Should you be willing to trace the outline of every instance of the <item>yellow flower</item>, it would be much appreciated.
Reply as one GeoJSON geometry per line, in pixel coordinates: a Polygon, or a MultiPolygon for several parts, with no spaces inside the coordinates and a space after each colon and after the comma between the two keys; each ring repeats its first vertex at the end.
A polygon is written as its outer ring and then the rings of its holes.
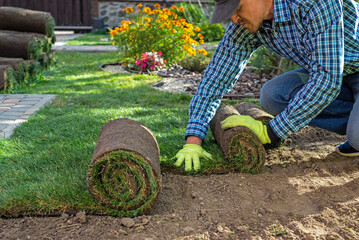
{"type": "Polygon", "coordinates": [[[155,4],[154,7],[158,9],[160,9],[160,4],[155,4]]]}
{"type": "Polygon", "coordinates": [[[143,10],[143,12],[147,14],[151,12],[151,9],[149,7],[145,7],[143,10]]]}
{"type": "Polygon", "coordinates": [[[204,40],[201,39],[199,42],[200,44],[204,44],[204,40]]]}
{"type": "Polygon", "coordinates": [[[205,38],[204,37],[201,33],[198,33],[198,37],[201,39],[205,38]]]}
{"type": "Polygon", "coordinates": [[[137,7],[140,8],[144,5],[141,4],[138,4],[137,7]]]}
{"type": "Polygon", "coordinates": [[[174,5],[170,7],[172,8],[170,9],[176,10],[178,8],[176,7],[178,6],[174,5]]]}
{"type": "Polygon", "coordinates": [[[180,12],[185,12],[185,8],[181,7],[179,9],[180,12]]]}
{"type": "Polygon", "coordinates": [[[194,31],[199,32],[202,30],[198,27],[197,26],[194,30],[194,31]]]}

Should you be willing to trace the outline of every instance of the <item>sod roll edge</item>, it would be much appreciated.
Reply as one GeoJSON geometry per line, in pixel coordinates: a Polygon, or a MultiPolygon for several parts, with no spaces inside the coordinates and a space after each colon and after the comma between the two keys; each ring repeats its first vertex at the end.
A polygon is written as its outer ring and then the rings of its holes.
{"type": "Polygon", "coordinates": [[[162,187],[162,182],[160,169],[159,148],[156,140],[152,132],[142,124],[133,120],[122,118],[109,121],[101,129],[88,172],[88,185],[91,192],[97,201],[106,206],[113,209],[119,210],[119,216],[125,216],[132,217],[150,212],[154,206],[162,187]]]}
{"type": "Polygon", "coordinates": [[[240,172],[253,173],[258,173],[261,169],[264,164],[266,156],[265,150],[262,144],[256,135],[249,129],[245,127],[236,127],[224,130],[221,128],[220,122],[224,120],[228,117],[235,114],[240,115],[236,109],[233,106],[225,104],[221,104],[217,110],[215,115],[210,123],[210,128],[213,135],[216,141],[220,146],[227,160],[231,162],[233,168],[240,172]]]}

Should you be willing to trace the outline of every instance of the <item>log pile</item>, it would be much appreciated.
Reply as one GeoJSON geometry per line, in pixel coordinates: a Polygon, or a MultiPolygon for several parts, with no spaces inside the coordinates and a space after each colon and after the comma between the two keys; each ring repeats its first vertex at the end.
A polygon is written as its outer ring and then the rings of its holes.
{"type": "Polygon", "coordinates": [[[88,172],[88,185],[91,192],[98,202],[116,212],[115,214],[120,217],[132,217],[148,213],[154,206],[162,187],[162,183],[159,154],[159,148],[154,135],[149,129],[140,123],[126,118],[122,118],[109,121],[101,129],[88,172]]]}
{"type": "Polygon", "coordinates": [[[54,19],[50,13],[19,8],[2,6],[0,10],[0,90],[5,90],[13,87],[21,83],[30,83],[38,73],[42,70],[49,67],[54,61],[54,57],[51,51],[52,45],[55,41],[54,29],[55,23],[54,19]]]}

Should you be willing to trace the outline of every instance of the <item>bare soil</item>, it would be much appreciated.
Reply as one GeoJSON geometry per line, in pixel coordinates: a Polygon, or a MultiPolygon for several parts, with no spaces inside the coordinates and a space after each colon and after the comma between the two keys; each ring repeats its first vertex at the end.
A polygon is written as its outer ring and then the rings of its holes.
{"type": "Polygon", "coordinates": [[[218,175],[196,176],[187,176],[162,173],[163,181],[163,189],[155,208],[151,215],[137,217],[132,220],[103,216],[87,216],[82,213],[65,214],[55,217],[27,217],[12,219],[0,219],[0,239],[148,239],[309,239],[359,239],[359,224],[358,220],[359,202],[359,157],[347,158],[334,153],[335,146],[346,139],[344,137],[315,127],[306,127],[287,139],[280,149],[267,150],[267,161],[262,172],[258,174],[244,174],[234,173],[218,175]]]}

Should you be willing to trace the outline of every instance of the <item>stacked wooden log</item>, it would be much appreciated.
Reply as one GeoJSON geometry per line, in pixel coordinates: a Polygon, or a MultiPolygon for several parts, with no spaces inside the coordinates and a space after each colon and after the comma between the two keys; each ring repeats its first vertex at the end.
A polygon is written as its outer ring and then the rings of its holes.
{"type": "Polygon", "coordinates": [[[0,7],[0,90],[8,89],[15,86],[20,83],[30,83],[36,75],[45,68],[48,68],[55,60],[51,48],[56,39],[55,38],[54,30],[55,22],[50,13],[19,8],[11,7],[0,7]]]}

